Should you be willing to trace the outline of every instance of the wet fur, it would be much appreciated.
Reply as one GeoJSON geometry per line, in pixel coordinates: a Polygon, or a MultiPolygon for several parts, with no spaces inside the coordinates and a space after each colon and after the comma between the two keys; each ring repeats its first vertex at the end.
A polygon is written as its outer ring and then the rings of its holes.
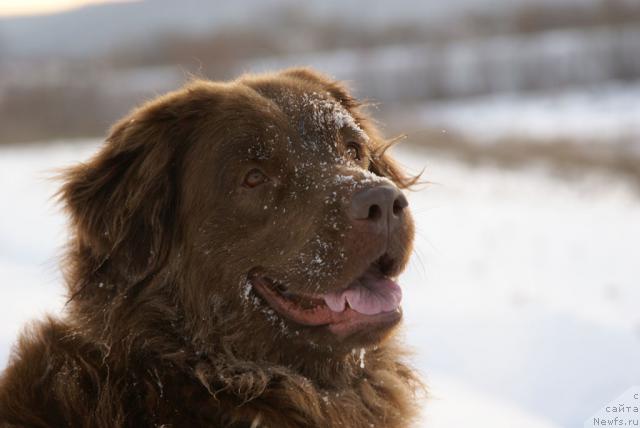
{"type": "Polygon", "coordinates": [[[35,322],[22,334],[0,379],[0,427],[183,427],[216,426],[243,427],[406,427],[415,419],[420,381],[405,361],[403,350],[394,337],[387,337],[378,345],[368,347],[363,360],[358,352],[339,350],[274,336],[273,326],[252,314],[226,305],[224,297],[238,294],[238,283],[229,284],[245,250],[222,231],[205,238],[224,241],[207,248],[220,276],[215,276],[217,299],[207,299],[213,272],[203,273],[201,256],[184,244],[193,235],[189,221],[204,212],[188,189],[204,187],[200,179],[184,171],[199,159],[188,145],[174,142],[200,140],[207,132],[215,136],[232,120],[241,128],[244,118],[252,115],[245,105],[272,104],[260,94],[283,85],[299,91],[323,90],[350,112],[371,138],[371,171],[404,188],[412,183],[385,153],[386,144],[343,86],[310,70],[296,69],[270,75],[246,76],[229,84],[194,82],[183,89],[156,99],[137,109],[114,126],[105,144],[91,160],[65,172],[60,197],[70,214],[72,235],[63,264],[69,297],[64,316],[35,322]],[[220,114],[203,116],[203,112],[220,109],[220,114]],[[234,97],[245,100],[237,104],[234,97]]]}

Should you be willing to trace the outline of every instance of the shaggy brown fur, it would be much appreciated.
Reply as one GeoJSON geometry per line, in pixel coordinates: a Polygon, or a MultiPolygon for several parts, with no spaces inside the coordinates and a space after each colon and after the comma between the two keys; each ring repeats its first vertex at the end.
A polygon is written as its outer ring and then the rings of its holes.
{"type": "Polygon", "coordinates": [[[301,295],[343,289],[377,259],[388,277],[397,276],[408,260],[413,238],[413,224],[407,208],[401,214],[396,228],[374,229],[371,221],[350,219],[348,212],[355,192],[383,185],[405,188],[412,184],[385,153],[387,145],[342,85],[307,69],[293,69],[274,74],[244,76],[227,83],[199,81],[143,105],[114,126],[106,142],[92,159],[65,172],[60,196],[70,215],[73,234],[63,266],[70,297],[63,317],[35,323],[22,335],[0,380],[0,425],[4,427],[277,427],[402,427],[410,425],[416,412],[417,377],[405,363],[401,348],[392,335],[399,320],[371,322],[336,335],[325,326],[303,326],[276,313],[252,286],[252,274],[267,274],[301,295]]]}

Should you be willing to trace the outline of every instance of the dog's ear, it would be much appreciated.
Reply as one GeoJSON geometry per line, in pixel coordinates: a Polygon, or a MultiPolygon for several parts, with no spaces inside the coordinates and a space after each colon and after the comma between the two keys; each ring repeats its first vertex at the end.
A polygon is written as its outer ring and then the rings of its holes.
{"type": "Polygon", "coordinates": [[[186,108],[186,99],[190,94],[187,90],[180,96],[173,94],[152,102],[138,109],[115,125],[103,146],[95,156],[87,162],[63,172],[64,185],[58,194],[71,217],[71,226],[75,234],[75,241],[71,243],[72,259],[84,260],[91,274],[99,274],[99,270],[108,269],[119,278],[128,282],[139,281],[152,272],[167,257],[176,228],[180,162],[189,140],[197,108],[186,108]]]}

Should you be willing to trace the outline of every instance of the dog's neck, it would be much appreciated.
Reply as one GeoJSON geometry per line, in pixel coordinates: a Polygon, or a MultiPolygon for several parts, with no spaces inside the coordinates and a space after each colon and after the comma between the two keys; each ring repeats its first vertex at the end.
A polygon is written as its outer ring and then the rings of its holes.
{"type": "Polygon", "coordinates": [[[260,424],[255,426],[282,427],[297,426],[406,427],[416,414],[416,394],[420,389],[420,383],[410,368],[401,361],[400,352],[396,344],[389,343],[371,350],[367,355],[354,355],[338,365],[333,362],[318,363],[313,367],[305,369],[312,375],[306,375],[295,369],[278,364],[257,363],[252,361],[230,359],[220,355],[213,359],[200,361],[195,368],[196,377],[212,396],[219,396],[220,401],[235,403],[236,407],[230,406],[227,412],[237,417],[238,421],[249,419],[260,424]],[[265,413],[265,409],[285,409],[292,412],[265,413]]]}

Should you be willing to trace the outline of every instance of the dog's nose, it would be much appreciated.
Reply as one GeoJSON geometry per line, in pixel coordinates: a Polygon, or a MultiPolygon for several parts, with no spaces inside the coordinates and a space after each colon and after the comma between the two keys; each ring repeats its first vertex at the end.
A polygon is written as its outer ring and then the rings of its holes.
{"type": "Polygon", "coordinates": [[[408,205],[408,201],[401,191],[396,187],[392,185],[383,185],[362,190],[354,194],[351,202],[350,213],[352,220],[365,220],[370,221],[386,229],[393,229],[399,225],[404,210],[408,205]]]}

